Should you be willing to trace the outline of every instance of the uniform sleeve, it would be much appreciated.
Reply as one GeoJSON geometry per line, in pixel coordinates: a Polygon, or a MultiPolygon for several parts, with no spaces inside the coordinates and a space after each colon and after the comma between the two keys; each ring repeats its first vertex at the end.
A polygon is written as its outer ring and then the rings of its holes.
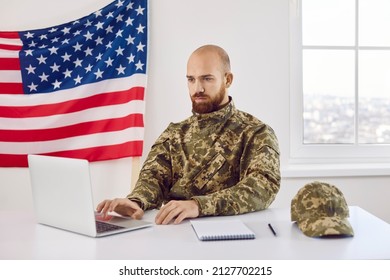
{"type": "Polygon", "coordinates": [[[240,180],[236,185],[204,196],[195,196],[191,198],[198,202],[200,210],[200,216],[219,215],[234,215],[266,209],[274,200],[280,188],[280,165],[278,141],[275,134],[271,128],[265,125],[256,130],[246,143],[241,159],[240,166],[240,180]]]}
{"type": "Polygon", "coordinates": [[[172,180],[171,171],[171,160],[168,143],[170,127],[168,127],[159,137],[151,148],[151,149],[144,163],[140,172],[139,177],[133,190],[127,197],[129,199],[138,203],[144,211],[145,210],[159,208],[164,201],[164,197],[166,197],[172,180]]]}

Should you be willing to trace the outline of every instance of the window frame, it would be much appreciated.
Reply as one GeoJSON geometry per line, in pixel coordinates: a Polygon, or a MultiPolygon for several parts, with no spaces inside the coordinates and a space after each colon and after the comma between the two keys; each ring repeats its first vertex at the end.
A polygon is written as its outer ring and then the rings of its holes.
{"type": "MultiPolygon", "coordinates": [[[[325,175],[323,170],[349,170],[349,172],[337,172],[341,177],[343,174],[350,175],[390,175],[390,144],[359,144],[355,135],[355,144],[303,144],[303,99],[302,68],[302,4],[301,0],[289,0],[289,10],[290,19],[289,23],[290,45],[290,149],[288,166],[285,173],[287,177],[295,177],[293,173],[299,170],[305,171],[315,169],[320,172],[312,172],[312,174],[320,174],[325,175]]],[[[358,80],[355,78],[355,111],[358,116],[358,99],[357,86],[358,80]]],[[[355,61],[357,61],[359,47],[355,43],[355,61]]],[[[355,77],[358,77],[358,65],[355,65],[355,77]]],[[[356,12],[358,8],[358,0],[356,0],[356,12]]],[[[355,130],[358,128],[355,123],[355,130]]],[[[365,49],[363,46],[359,49],[365,49]]],[[[355,32],[358,32],[357,27],[355,32]]]]}

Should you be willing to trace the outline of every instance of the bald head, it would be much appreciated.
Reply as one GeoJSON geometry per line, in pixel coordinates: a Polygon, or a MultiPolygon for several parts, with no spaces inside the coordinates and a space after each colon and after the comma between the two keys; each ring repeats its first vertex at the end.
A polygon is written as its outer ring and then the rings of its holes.
{"type": "Polygon", "coordinates": [[[222,72],[227,73],[231,72],[230,59],[226,51],[222,48],[216,45],[203,45],[195,50],[191,55],[189,59],[190,60],[195,56],[217,56],[219,63],[219,68],[220,66],[222,72]]]}

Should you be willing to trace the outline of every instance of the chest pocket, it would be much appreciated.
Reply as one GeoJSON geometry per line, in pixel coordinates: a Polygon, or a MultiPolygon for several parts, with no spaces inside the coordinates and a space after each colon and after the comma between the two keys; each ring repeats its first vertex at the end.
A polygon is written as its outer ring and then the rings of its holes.
{"type": "Polygon", "coordinates": [[[205,186],[215,175],[222,167],[226,161],[225,157],[220,154],[216,154],[218,155],[215,155],[195,177],[194,180],[194,186],[198,188],[200,190],[202,190],[205,186]]]}

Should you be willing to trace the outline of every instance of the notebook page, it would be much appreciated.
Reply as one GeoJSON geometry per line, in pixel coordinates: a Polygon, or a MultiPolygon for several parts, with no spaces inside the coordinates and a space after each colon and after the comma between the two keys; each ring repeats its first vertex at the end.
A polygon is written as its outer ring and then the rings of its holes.
{"type": "Polygon", "coordinates": [[[248,239],[255,239],[255,234],[240,220],[215,220],[210,219],[206,220],[191,220],[191,224],[199,240],[203,241],[218,240],[225,240],[248,239]]]}

